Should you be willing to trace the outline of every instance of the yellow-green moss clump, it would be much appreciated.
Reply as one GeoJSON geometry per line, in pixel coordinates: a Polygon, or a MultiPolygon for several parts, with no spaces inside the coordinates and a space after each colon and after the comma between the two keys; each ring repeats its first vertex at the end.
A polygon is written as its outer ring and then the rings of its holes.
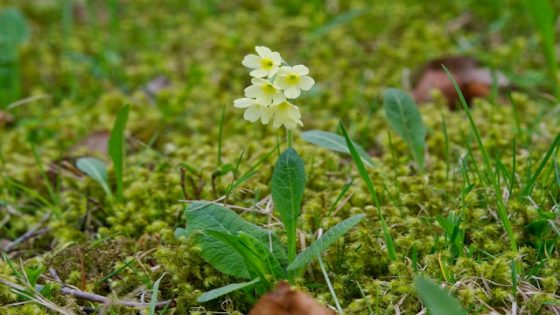
{"type": "MultiPolygon", "coordinates": [[[[349,157],[307,144],[295,132],[295,146],[305,162],[308,177],[300,227],[308,245],[319,228],[328,229],[353,214],[366,213],[368,219],[344,237],[323,256],[340,302],[349,314],[365,314],[370,308],[382,314],[413,314],[423,310],[412,285],[418,271],[446,283],[470,314],[511,308],[514,301],[529,314],[546,313],[544,302],[558,301],[560,268],[558,228],[539,239],[527,226],[544,218],[558,226],[559,178],[552,162],[559,157],[555,152],[527,198],[522,191],[560,130],[558,107],[522,85],[508,97],[474,101],[473,116],[493,161],[500,161],[498,182],[520,251],[513,252],[496,211],[494,188],[484,182],[482,157],[463,111],[449,112],[442,96],[419,108],[428,130],[426,173],[417,172],[404,141],[389,129],[382,112],[380,96],[385,88],[409,85],[407,73],[433,58],[453,54],[473,55],[497,70],[519,75],[542,64],[527,21],[512,21],[518,6],[497,9],[472,1],[437,1],[434,5],[412,0],[392,1],[258,1],[121,1],[115,9],[108,4],[85,1],[4,1],[0,3],[16,6],[27,16],[32,28],[32,39],[22,49],[21,73],[25,96],[38,98],[9,110],[15,121],[0,124],[0,243],[18,238],[50,212],[45,235],[25,241],[8,254],[17,268],[35,264],[54,270],[65,283],[112,298],[137,300],[162,274],[159,300],[174,299],[173,314],[221,311],[244,314],[255,301],[241,291],[202,306],[194,300],[202,292],[237,281],[218,272],[200,258],[200,250],[188,240],[174,237],[174,229],[185,226],[182,200],[214,200],[222,196],[234,175],[215,176],[218,165],[218,128],[222,107],[226,107],[221,161],[235,165],[242,154],[237,176],[242,175],[276,146],[281,135],[271,128],[244,123],[231,104],[248,81],[238,61],[260,43],[283,52],[287,60],[307,64],[318,85],[299,101],[306,130],[336,131],[339,120],[344,120],[353,138],[370,152],[376,165],[368,170],[381,197],[382,209],[399,254],[398,262],[390,262],[375,208],[349,157]],[[76,145],[95,132],[109,131],[122,105],[130,104],[123,202],[108,198],[98,184],[71,167],[77,157],[96,155],[108,164],[111,184],[115,177],[107,153],[76,145]],[[465,232],[465,244],[460,256],[456,258],[435,218],[449,214],[462,215],[460,229],[465,232]],[[338,209],[329,216],[328,210],[350,178],[356,179],[338,209]],[[145,85],[160,75],[169,82],[156,93],[149,94],[145,85]],[[512,288],[512,262],[515,258],[520,268],[516,297],[512,288]],[[466,25],[456,28],[456,22],[472,10],[466,25]],[[62,21],[64,12],[73,12],[73,19],[62,21]],[[32,155],[35,147],[41,163],[32,155]]],[[[231,193],[227,202],[238,207],[250,207],[268,196],[272,169],[277,156],[275,152],[258,167],[254,175],[231,193]]],[[[296,283],[323,303],[334,303],[317,264],[313,264],[296,283]]],[[[75,311],[94,308],[97,304],[60,294],[55,285],[51,301],[75,311]]],[[[48,314],[47,309],[33,302],[0,309],[2,314],[48,314]]],[[[5,286],[0,284],[0,305],[14,304],[23,300],[5,286]]],[[[8,263],[0,260],[0,278],[19,282],[8,263]]],[[[251,211],[241,214],[246,220],[268,225],[268,216],[251,211]]],[[[123,307],[110,306],[113,315],[134,312],[123,307]]],[[[40,284],[54,283],[47,270],[40,284]]]]}

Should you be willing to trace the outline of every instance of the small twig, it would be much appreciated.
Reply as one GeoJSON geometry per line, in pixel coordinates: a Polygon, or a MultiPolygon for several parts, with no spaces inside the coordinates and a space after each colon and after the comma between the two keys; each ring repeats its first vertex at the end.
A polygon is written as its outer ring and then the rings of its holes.
{"type": "MultiPolygon", "coordinates": [[[[106,304],[114,304],[126,306],[130,307],[141,308],[149,307],[150,303],[144,303],[133,301],[114,300],[107,297],[92,293],[85,292],[80,290],[71,288],[63,284],[62,288],[60,289],[60,293],[73,296],[77,298],[85,299],[90,301],[95,302],[106,304]]],[[[23,291],[27,288],[7,280],[0,278],[0,283],[1,283],[19,291],[23,291]]],[[[156,303],[157,308],[165,307],[173,302],[173,300],[167,300],[156,303]]],[[[44,286],[42,285],[36,285],[36,291],[40,292],[44,286]]]]}
{"type": "Polygon", "coordinates": [[[58,275],[55,269],[51,267],[48,270],[51,275],[57,282],[62,283],[62,281],[58,275]]]}
{"type": "Polygon", "coordinates": [[[6,252],[10,252],[17,246],[21,243],[26,241],[27,240],[41,235],[44,234],[49,231],[48,227],[39,230],[39,229],[49,218],[51,214],[51,212],[47,212],[38,224],[34,226],[21,236],[6,246],[4,249],[6,252]]]}

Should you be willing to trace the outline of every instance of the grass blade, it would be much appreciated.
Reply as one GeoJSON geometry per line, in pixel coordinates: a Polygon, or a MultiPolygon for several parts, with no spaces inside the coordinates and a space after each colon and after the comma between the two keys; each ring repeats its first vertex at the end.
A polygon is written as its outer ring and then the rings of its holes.
{"type": "Polygon", "coordinates": [[[540,175],[544,169],[547,163],[554,153],[556,148],[560,146],[560,134],[558,134],[541,162],[524,187],[522,191],[523,196],[530,196],[537,180],[540,175]]]}
{"type": "Polygon", "coordinates": [[[471,130],[475,136],[475,137],[483,158],[485,169],[484,168],[485,179],[488,185],[494,188],[494,194],[495,194],[498,217],[502,223],[510,241],[511,248],[514,252],[518,252],[516,239],[508,216],[506,211],[500,187],[497,182],[496,175],[493,171],[490,157],[487,150],[484,146],[479,132],[463,94],[454,78],[445,65],[441,65],[449,79],[452,83],[459,97],[460,102],[467,115],[471,130]]]}
{"type": "Polygon", "coordinates": [[[384,239],[386,244],[389,257],[393,261],[397,261],[397,254],[395,245],[383,215],[381,211],[381,207],[379,199],[377,193],[373,184],[362,161],[352,143],[341,121],[340,126],[341,130],[344,136],[353,161],[357,168],[362,178],[366,183],[371,197],[373,202],[377,209],[379,218],[383,229],[384,239]]]}
{"type": "Polygon", "coordinates": [[[114,165],[114,167],[117,185],[117,199],[120,201],[123,197],[123,176],[124,168],[125,146],[125,136],[124,134],[129,112],[129,105],[125,105],[119,112],[110,135],[108,146],[108,151],[114,165]]]}
{"type": "Polygon", "coordinates": [[[149,315],[155,315],[156,308],[158,299],[157,298],[159,287],[161,281],[165,275],[165,272],[161,277],[157,279],[152,288],[152,293],[149,308],[149,315]]]}
{"type": "Polygon", "coordinates": [[[542,42],[543,51],[547,64],[547,68],[553,85],[552,87],[557,98],[560,99],[560,84],[557,73],[558,68],[556,56],[555,43],[555,36],[554,25],[556,17],[555,12],[549,0],[524,0],[527,11],[536,27],[542,42]]]}

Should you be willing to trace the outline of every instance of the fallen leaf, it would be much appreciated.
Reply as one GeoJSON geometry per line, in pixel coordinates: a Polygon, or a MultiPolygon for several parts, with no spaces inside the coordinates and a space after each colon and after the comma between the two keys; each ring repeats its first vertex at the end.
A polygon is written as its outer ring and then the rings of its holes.
{"type": "Polygon", "coordinates": [[[91,133],[84,138],[78,143],[70,148],[66,156],[73,156],[86,154],[89,155],[95,155],[106,156],[107,154],[108,143],[109,135],[109,131],[104,130],[91,133]]]}
{"type": "Polygon", "coordinates": [[[320,304],[307,294],[303,292],[295,290],[292,290],[287,282],[284,281],[279,283],[276,289],[262,297],[253,308],[248,315],[335,315],[334,311],[320,304]]]}
{"type": "Polygon", "coordinates": [[[14,122],[14,117],[13,115],[9,113],[4,111],[0,111],[0,127],[10,124],[10,123],[14,122]]]}
{"type": "MultiPolygon", "coordinates": [[[[484,67],[474,58],[461,56],[452,56],[435,59],[429,62],[425,65],[416,77],[413,94],[414,98],[417,103],[424,103],[432,100],[432,91],[437,90],[446,98],[450,109],[456,109],[458,104],[458,96],[452,83],[447,76],[441,65],[445,65],[451,73],[459,86],[468,104],[475,98],[487,97],[491,92],[493,81],[492,71],[484,67]]],[[[496,76],[498,86],[501,88],[509,87],[509,83],[506,77],[501,73],[497,71],[496,76]]]]}

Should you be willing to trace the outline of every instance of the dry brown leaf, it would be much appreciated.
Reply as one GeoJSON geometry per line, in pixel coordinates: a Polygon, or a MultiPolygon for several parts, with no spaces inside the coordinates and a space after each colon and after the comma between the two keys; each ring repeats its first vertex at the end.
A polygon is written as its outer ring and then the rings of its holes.
{"type": "Polygon", "coordinates": [[[249,315],[335,315],[334,311],[320,304],[307,294],[303,292],[291,289],[288,283],[284,281],[279,283],[277,289],[267,294],[260,299],[250,312],[249,315]]]}
{"type": "Polygon", "coordinates": [[[14,122],[14,116],[8,112],[2,111],[0,111],[0,127],[10,124],[10,123],[14,122]]]}
{"type": "MultiPolygon", "coordinates": [[[[420,104],[432,100],[432,91],[437,90],[446,98],[450,109],[456,109],[458,102],[458,96],[452,83],[447,76],[442,67],[443,64],[448,68],[459,86],[469,105],[474,98],[485,97],[490,94],[493,81],[491,70],[482,66],[476,59],[469,57],[457,56],[436,59],[429,62],[422,68],[415,81],[413,94],[416,102],[420,104]]],[[[509,83],[503,74],[497,72],[497,81],[500,88],[508,87],[509,83]]]]}
{"type": "Polygon", "coordinates": [[[68,150],[67,156],[83,155],[84,154],[106,156],[108,148],[108,140],[110,136],[110,132],[104,130],[91,133],[83,138],[80,142],[73,146],[68,150]]]}

